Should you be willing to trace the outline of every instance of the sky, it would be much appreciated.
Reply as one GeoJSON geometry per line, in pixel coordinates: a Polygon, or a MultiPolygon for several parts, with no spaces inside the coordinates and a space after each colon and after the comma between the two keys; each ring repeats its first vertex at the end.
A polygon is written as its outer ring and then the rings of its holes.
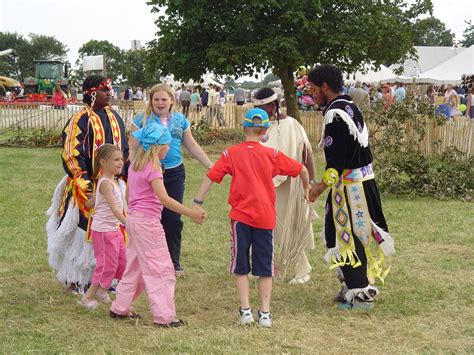
{"type": "MultiPolygon", "coordinates": [[[[73,66],[78,56],[77,52],[81,45],[92,39],[99,40],[106,40],[123,49],[131,49],[131,40],[140,40],[143,45],[154,38],[157,28],[154,23],[156,15],[150,12],[151,7],[146,4],[146,0],[0,0],[0,32],[16,32],[25,36],[31,33],[53,36],[63,43],[67,45],[70,50],[68,54],[69,60],[73,66]]],[[[474,0],[432,0],[434,7],[434,16],[443,21],[446,25],[455,35],[457,40],[461,40],[463,31],[467,26],[464,21],[474,20],[474,0]]]]}

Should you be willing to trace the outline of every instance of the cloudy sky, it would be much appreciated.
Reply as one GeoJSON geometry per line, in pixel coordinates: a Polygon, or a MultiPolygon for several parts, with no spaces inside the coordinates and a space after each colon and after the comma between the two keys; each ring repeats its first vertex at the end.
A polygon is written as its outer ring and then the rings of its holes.
{"type": "MultiPolygon", "coordinates": [[[[58,40],[67,45],[69,49],[69,59],[72,65],[76,60],[79,47],[91,39],[102,40],[107,40],[123,49],[130,49],[132,39],[140,40],[143,44],[153,39],[156,29],[154,22],[154,15],[150,14],[150,9],[145,0],[0,0],[0,32],[16,32],[26,36],[31,33],[55,36],[58,40]]],[[[455,35],[459,41],[462,37],[462,33],[466,26],[465,21],[472,20],[474,11],[474,0],[432,0],[434,5],[434,16],[442,20],[455,35]]]]}

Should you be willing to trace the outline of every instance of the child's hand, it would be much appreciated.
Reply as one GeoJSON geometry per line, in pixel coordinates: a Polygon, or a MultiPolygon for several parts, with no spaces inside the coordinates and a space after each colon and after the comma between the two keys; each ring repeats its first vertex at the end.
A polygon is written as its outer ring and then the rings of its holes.
{"type": "Polygon", "coordinates": [[[92,193],[86,193],[86,195],[88,199],[85,203],[85,205],[87,208],[91,208],[94,207],[95,201],[95,195],[92,193]]]}
{"type": "Polygon", "coordinates": [[[191,216],[190,216],[193,222],[198,224],[202,224],[202,223],[207,217],[207,213],[199,206],[193,206],[191,216]]]}
{"type": "Polygon", "coordinates": [[[304,186],[304,197],[307,202],[311,202],[309,198],[310,191],[311,189],[311,185],[308,184],[305,188],[304,186]]]}

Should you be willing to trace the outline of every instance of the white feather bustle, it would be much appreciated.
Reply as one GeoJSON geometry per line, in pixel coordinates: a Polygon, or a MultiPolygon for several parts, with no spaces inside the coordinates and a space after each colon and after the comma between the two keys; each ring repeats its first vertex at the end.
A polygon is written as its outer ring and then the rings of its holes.
{"type": "Polygon", "coordinates": [[[57,278],[61,283],[68,284],[75,283],[81,285],[86,285],[90,282],[95,265],[95,261],[92,243],[86,242],[86,232],[78,227],[79,219],[79,209],[71,200],[61,224],[58,229],[59,216],[57,212],[60,204],[67,181],[67,177],[64,177],[57,186],[52,197],[52,203],[46,214],[50,216],[46,226],[46,230],[48,239],[47,248],[49,264],[57,273],[57,278]]]}

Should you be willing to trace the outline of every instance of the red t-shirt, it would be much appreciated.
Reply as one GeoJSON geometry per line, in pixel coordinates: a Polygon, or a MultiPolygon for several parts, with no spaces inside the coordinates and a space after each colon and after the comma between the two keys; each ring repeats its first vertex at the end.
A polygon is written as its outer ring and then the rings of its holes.
{"type": "Polygon", "coordinates": [[[210,170],[207,175],[213,182],[220,183],[226,174],[232,176],[228,201],[231,206],[230,218],[254,227],[265,229],[274,229],[276,223],[275,190],[272,179],[277,175],[296,177],[300,174],[303,165],[297,161],[288,157],[276,149],[265,147],[257,142],[244,142],[230,147],[223,152],[220,158],[210,170]]]}

